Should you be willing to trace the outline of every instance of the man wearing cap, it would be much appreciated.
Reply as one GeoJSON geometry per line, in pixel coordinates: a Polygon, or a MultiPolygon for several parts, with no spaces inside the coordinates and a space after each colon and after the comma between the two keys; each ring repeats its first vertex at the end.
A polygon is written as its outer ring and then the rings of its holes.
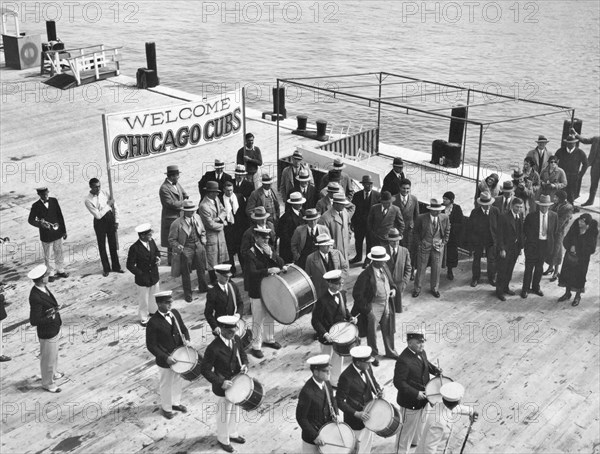
{"type": "Polygon", "coordinates": [[[166,178],[159,190],[159,195],[162,207],[161,218],[161,246],[169,248],[167,256],[169,266],[172,265],[173,252],[169,243],[169,234],[171,225],[180,215],[184,200],[188,199],[188,195],[179,182],[180,172],[177,165],[171,165],[167,167],[166,178]]]}
{"type": "MultiPolygon", "coordinates": [[[[7,314],[5,308],[7,306],[11,303],[6,302],[4,291],[4,283],[0,283],[0,339],[4,339],[3,334],[3,321],[7,318],[7,314]]],[[[3,350],[4,342],[0,342],[0,362],[6,362],[11,360],[12,358],[8,356],[4,355],[3,350]]]]}
{"type": "Polygon", "coordinates": [[[36,188],[37,193],[40,198],[32,205],[28,220],[29,224],[39,229],[40,238],[44,255],[45,264],[49,271],[49,282],[53,281],[55,277],[64,278],[68,277],[68,273],[65,272],[64,265],[62,242],[67,239],[67,235],[65,223],[61,209],[57,199],[49,196],[49,191],[47,187],[36,188]],[[56,270],[52,266],[50,258],[52,248],[56,270]]]}
{"type": "Polygon", "coordinates": [[[294,263],[306,271],[306,265],[307,257],[318,249],[316,243],[318,235],[325,234],[329,237],[329,232],[327,227],[318,224],[319,215],[316,209],[310,208],[305,210],[303,217],[304,223],[296,228],[292,236],[291,243],[291,247],[294,263]]]}
{"type": "Polygon", "coordinates": [[[206,172],[198,183],[198,187],[201,197],[201,198],[205,198],[206,190],[205,188],[208,181],[213,181],[218,183],[218,187],[221,192],[225,191],[224,190],[224,186],[227,181],[232,181],[232,176],[224,172],[225,164],[224,162],[218,159],[215,159],[214,166],[214,170],[206,172]]]}
{"type": "Polygon", "coordinates": [[[154,294],[158,309],[150,318],[146,330],[146,347],[155,357],[155,361],[159,369],[159,392],[161,400],[161,414],[168,419],[172,419],[175,415],[173,410],[186,413],[188,408],[181,404],[182,377],[169,367],[177,362],[171,355],[178,347],[186,346],[191,348],[189,332],[177,310],[171,308],[172,304],[172,291],[165,291],[154,294]]]}
{"type": "MultiPolygon", "coordinates": [[[[243,270],[245,263],[245,259],[248,253],[255,243],[255,236],[254,227],[261,227],[269,230],[269,239],[268,243],[271,248],[274,248],[276,244],[275,230],[273,224],[268,220],[269,216],[264,207],[256,207],[250,217],[252,225],[251,225],[243,232],[240,248],[241,265],[243,270]]],[[[244,289],[247,291],[249,287],[248,276],[244,271],[244,289]]]]}
{"type": "Polygon", "coordinates": [[[400,244],[404,247],[408,249],[413,267],[411,275],[411,280],[414,279],[415,270],[417,262],[417,248],[415,244],[413,232],[416,219],[419,215],[419,203],[417,197],[410,193],[412,184],[410,180],[406,178],[400,181],[400,191],[393,203],[400,208],[405,225],[404,231],[402,235],[403,237],[400,244]]]}
{"type": "Polygon", "coordinates": [[[396,362],[393,381],[394,385],[398,390],[397,401],[401,408],[403,423],[401,430],[398,434],[396,442],[396,454],[408,454],[416,434],[420,432],[424,419],[424,413],[428,401],[425,392],[425,388],[430,379],[430,375],[440,376],[442,371],[429,362],[424,347],[425,338],[424,334],[418,331],[407,331],[407,338],[408,345],[400,355],[396,362]]]}
{"type": "Polygon", "coordinates": [[[264,207],[267,213],[269,213],[269,219],[277,229],[279,218],[279,212],[280,208],[278,199],[276,194],[271,187],[273,179],[267,174],[262,174],[262,186],[254,191],[250,196],[247,203],[246,210],[247,215],[250,216],[254,209],[260,206],[264,207]]]}
{"type": "Polygon", "coordinates": [[[277,227],[277,235],[280,239],[279,250],[279,254],[285,263],[293,263],[293,255],[291,247],[292,236],[297,227],[302,225],[303,221],[301,207],[306,201],[299,192],[293,192],[287,201],[286,206],[286,211],[282,216],[277,227]]]}
{"type": "Polygon", "coordinates": [[[416,220],[414,232],[417,250],[417,269],[412,297],[418,297],[420,294],[424,277],[428,263],[431,259],[431,266],[430,287],[432,295],[437,298],[440,298],[439,288],[442,254],[443,250],[449,239],[450,232],[451,228],[449,219],[447,215],[443,213],[444,207],[438,199],[432,198],[428,207],[429,213],[425,213],[418,216],[416,220]]]}
{"type": "Polygon", "coordinates": [[[385,176],[382,188],[382,193],[387,190],[393,196],[397,195],[400,191],[401,181],[406,178],[403,172],[403,161],[400,157],[396,157],[393,161],[393,167],[391,171],[385,176]]]}
{"type": "Polygon", "coordinates": [[[206,255],[211,285],[216,283],[216,275],[213,268],[216,264],[225,262],[229,259],[229,255],[224,231],[224,227],[228,224],[227,217],[227,212],[225,208],[218,197],[220,190],[216,181],[208,181],[205,190],[205,196],[199,206],[198,211],[205,229],[206,229],[206,255]]]}
{"type": "Polygon", "coordinates": [[[527,152],[526,158],[531,158],[534,162],[535,166],[535,170],[540,173],[547,167],[550,154],[546,147],[549,141],[544,135],[539,135],[538,140],[536,140],[537,146],[531,150],[527,152]]]}
{"type": "Polygon", "coordinates": [[[326,188],[326,195],[320,198],[320,199],[316,204],[316,209],[321,215],[327,211],[331,208],[334,194],[341,192],[341,188],[338,182],[329,182],[326,188]]]}
{"type": "Polygon", "coordinates": [[[448,446],[453,424],[457,421],[457,416],[466,415],[470,417],[471,422],[475,422],[478,418],[478,414],[473,407],[462,405],[460,403],[464,395],[464,387],[460,384],[456,382],[452,382],[443,385],[440,389],[442,399],[442,403],[436,403],[430,411],[423,425],[415,453],[416,454],[434,454],[438,452],[438,447],[444,446],[448,446]]]}
{"type": "Polygon", "coordinates": [[[320,190],[327,187],[328,183],[334,179],[339,182],[342,191],[348,199],[352,199],[354,193],[352,180],[348,174],[343,171],[345,165],[340,158],[335,158],[330,169],[329,173],[321,179],[319,191],[320,190]]]}
{"type": "Polygon", "coordinates": [[[390,271],[393,282],[397,284],[398,290],[395,295],[394,302],[395,312],[402,313],[402,294],[408,284],[412,270],[412,266],[409,251],[401,245],[402,236],[397,229],[393,228],[388,231],[386,250],[390,258],[387,264],[390,271]]]}
{"type": "Polygon", "coordinates": [[[556,213],[548,209],[553,203],[549,195],[542,195],[537,203],[538,205],[538,210],[527,215],[523,224],[525,259],[525,268],[523,284],[521,292],[521,297],[526,298],[530,292],[540,296],[544,295],[540,287],[540,283],[543,272],[544,261],[553,254],[554,246],[558,233],[558,217],[556,213]]]}
{"type": "Polygon", "coordinates": [[[367,454],[371,452],[373,437],[373,432],[366,428],[364,423],[370,416],[363,411],[371,400],[382,397],[383,391],[375,378],[371,365],[373,361],[371,346],[356,346],[349,351],[353,361],[342,373],[339,378],[336,396],[336,401],[339,409],[343,412],[344,422],[350,426],[354,431],[357,443],[355,454],[367,454]]]}
{"type": "Polygon", "coordinates": [[[329,231],[334,242],[335,248],[339,250],[347,261],[350,250],[350,220],[354,211],[354,205],[349,202],[344,194],[340,193],[333,194],[332,207],[322,215],[318,223],[326,226],[329,231]]]}
{"type": "Polygon", "coordinates": [[[451,228],[448,242],[445,249],[442,265],[447,266],[447,277],[450,281],[454,279],[453,268],[457,267],[459,258],[458,249],[459,244],[463,236],[463,228],[464,217],[461,206],[455,203],[455,194],[448,190],[443,196],[442,201],[444,208],[444,212],[449,218],[451,228]]]}
{"type": "Polygon", "coordinates": [[[292,192],[300,192],[306,200],[302,207],[303,211],[311,208],[315,208],[318,200],[318,196],[317,191],[312,181],[312,171],[301,168],[298,173],[292,192]]]}
{"type": "Polygon", "coordinates": [[[516,294],[509,287],[516,261],[521,252],[523,245],[523,215],[522,215],[524,204],[520,198],[512,197],[511,210],[499,216],[495,242],[498,254],[497,261],[497,270],[496,295],[500,301],[506,301],[505,294],[512,296],[516,294]]]}
{"type": "Polygon", "coordinates": [[[524,161],[522,170],[515,169],[512,174],[512,180],[514,187],[514,196],[522,199],[524,204],[524,213],[525,215],[531,211],[536,209],[535,200],[539,197],[540,187],[540,177],[534,168],[535,164],[531,158],[526,158],[524,161]]]}
{"type": "MultiPolygon", "coordinates": [[[[304,269],[311,279],[315,288],[317,294],[317,298],[326,293],[328,288],[328,282],[322,277],[327,271],[340,270],[344,280],[348,278],[348,273],[349,267],[348,262],[339,250],[332,247],[334,243],[327,232],[317,235],[315,242],[316,250],[307,257],[304,269]]],[[[324,229],[327,227],[319,226],[324,229]]]]}
{"type": "Polygon", "coordinates": [[[237,164],[235,169],[234,176],[233,187],[234,193],[242,195],[244,200],[243,209],[245,211],[247,201],[251,194],[254,190],[254,184],[246,179],[247,171],[246,173],[244,165],[237,164]]]}
{"type": "Polygon", "coordinates": [[[92,178],[89,182],[90,191],[86,197],[84,203],[89,212],[93,215],[94,219],[93,223],[103,270],[103,276],[106,277],[111,270],[118,273],[124,273],[119,262],[117,232],[119,223],[117,206],[115,202],[106,191],[102,190],[100,182],[97,178],[92,178]],[[107,240],[112,263],[109,263],[106,247],[107,240]]]}
{"type": "Polygon", "coordinates": [[[587,157],[588,163],[591,169],[590,180],[590,190],[588,199],[580,206],[589,206],[594,204],[596,194],[600,180],[600,136],[597,136],[586,138],[577,133],[573,128],[571,132],[577,140],[579,140],[582,144],[591,145],[589,153],[587,157]]]}
{"type": "Polygon", "coordinates": [[[60,388],[54,382],[65,375],[57,370],[59,341],[62,322],[57,301],[45,284],[45,280],[48,270],[45,265],[41,264],[32,269],[28,274],[28,278],[32,280],[34,285],[30,292],[29,298],[30,310],[29,323],[36,328],[40,344],[40,362],[42,381],[42,388],[53,393],[62,392],[60,388]]]}
{"type": "Polygon", "coordinates": [[[239,149],[237,153],[237,157],[236,161],[238,165],[243,164],[247,173],[249,181],[253,183],[254,189],[258,189],[260,185],[260,169],[263,164],[262,153],[258,146],[254,146],[254,135],[248,132],[245,136],[245,146],[239,149]]]}
{"type": "Polygon", "coordinates": [[[212,385],[212,391],[218,397],[216,418],[217,422],[217,441],[222,449],[230,453],[235,452],[230,442],[244,444],[246,439],[238,434],[238,423],[241,418],[241,410],[239,406],[228,401],[225,396],[225,391],[233,385],[232,379],[240,373],[246,373],[248,369],[248,358],[241,344],[241,339],[236,333],[236,327],[239,317],[227,315],[217,318],[219,333],[206,349],[200,372],[212,385]]]}
{"type": "Polygon", "coordinates": [[[576,146],[578,140],[574,135],[570,134],[564,141],[564,145],[556,151],[555,156],[558,160],[558,166],[565,171],[567,179],[567,185],[565,190],[567,193],[567,199],[572,205],[579,196],[581,183],[588,166],[588,161],[585,152],[576,146]]]}
{"type": "Polygon", "coordinates": [[[381,196],[379,192],[372,189],[373,185],[373,179],[369,174],[362,177],[361,183],[364,189],[354,194],[352,201],[356,208],[351,220],[351,224],[355,237],[355,244],[356,254],[354,258],[350,260],[350,263],[360,263],[362,259],[363,244],[366,238],[366,250],[370,251],[372,245],[370,236],[368,232],[367,220],[371,207],[380,202],[381,196]]]}
{"type": "Polygon", "coordinates": [[[211,328],[214,335],[218,336],[221,331],[216,320],[223,315],[233,315],[238,314],[241,319],[243,312],[243,300],[236,284],[231,281],[231,264],[219,264],[214,267],[217,278],[217,284],[208,289],[204,313],[205,317],[211,328]]]}
{"type": "Polygon", "coordinates": [[[504,181],[502,187],[501,191],[502,197],[495,198],[493,205],[494,206],[499,209],[499,214],[501,215],[511,211],[511,203],[514,197],[514,186],[512,180],[508,181],[504,181]]]}
{"type": "Polygon", "coordinates": [[[488,281],[492,286],[496,286],[496,255],[495,234],[500,210],[494,205],[494,199],[489,192],[482,192],[477,200],[479,207],[472,210],[467,222],[466,231],[466,236],[469,247],[473,254],[471,287],[476,287],[480,280],[481,274],[481,260],[485,251],[487,264],[487,273],[488,281]]]}
{"type": "Polygon", "coordinates": [[[135,283],[138,288],[138,300],[139,306],[138,313],[141,325],[146,326],[149,318],[149,314],[153,314],[158,309],[153,295],[159,291],[159,274],[158,265],[160,262],[160,253],[152,237],[153,232],[151,224],[147,223],[135,227],[138,234],[138,240],[129,249],[126,267],[135,277],[135,283]]]}
{"type": "MultiPolygon", "coordinates": [[[[353,292],[354,303],[351,313],[359,316],[358,322],[361,336],[366,335],[368,344],[372,349],[374,358],[379,354],[377,343],[377,327],[381,329],[386,358],[394,359],[398,357],[394,344],[394,334],[396,329],[395,316],[396,310],[394,301],[397,293],[397,287],[386,264],[391,259],[384,247],[374,246],[367,256],[370,261],[369,266],[361,272],[354,285],[353,292]]],[[[373,366],[379,366],[379,361],[375,358],[373,366]]]]}
{"type": "Polygon", "coordinates": [[[172,277],[182,277],[182,285],[186,302],[192,302],[192,294],[190,273],[195,269],[197,274],[199,292],[203,293],[207,291],[207,286],[204,275],[206,264],[206,251],[205,246],[207,241],[205,228],[199,215],[195,214],[197,207],[191,200],[184,200],[182,210],[184,215],[171,224],[168,240],[174,255],[171,273],[172,277]]]}
{"type": "Polygon", "coordinates": [[[265,339],[264,345],[274,349],[280,349],[281,345],[274,339],[274,322],[261,299],[261,282],[263,278],[287,270],[282,259],[274,251],[269,244],[270,234],[270,229],[261,227],[254,227],[255,243],[245,257],[245,263],[244,272],[248,282],[248,293],[251,303],[253,317],[252,326],[253,338],[251,354],[259,359],[265,357],[262,351],[263,341],[263,334],[265,339]]]}
{"type": "Polygon", "coordinates": [[[344,367],[344,357],[339,355],[333,348],[334,338],[330,333],[332,327],[337,323],[344,322],[348,322],[356,324],[357,319],[351,315],[347,308],[346,293],[342,288],[343,284],[342,271],[338,269],[326,272],[322,277],[328,287],[326,291],[320,295],[315,303],[312,314],[311,324],[317,335],[317,338],[321,345],[321,352],[330,356],[330,363],[332,366],[330,381],[333,387],[337,387],[338,379],[344,367]]]}
{"type": "Polygon", "coordinates": [[[227,222],[224,228],[224,232],[229,258],[229,262],[232,266],[231,271],[235,277],[236,269],[234,259],[237,253],[241,266],[242,261],[240,251],[242,236],[248,226],[248,220],[245,211],[242,207],[244,204],[243,197],[241,194],[233,192],[233,182],[227,181],[224,185],[224,193],[219,197],[225,209],[227,222]]]}
{"type": "Polygon", "coordinates": [[[290,165],[283,169],[280,180],[279,190],[282,200],[287,200],[290,194],[295,191],[296,182],[301,170],[308,174],[308,182],[313,183],[312,173],[308,165],[303,160],[303,156],[301,150],[295,150],[292,156],[291,165],[290,165]]]}
{"type": "Polygon", "coordinates": [[[548,166],[544,169],[540,175],[540,182],[541,188],[540,195],[549,195],[552,199],[557,190],[565,189],[567,185],[567,178],[564,170],[558,166],[558,160],[556,156],[553,155],[549,157],[548,166]]]}
{"type": "Polygon", "coordinates": [[[389,191],[382,191],[380,204],[374,204],[369,212],[367,222],[368,230],[371,235],[371,243],[375,246],[385,246],[387,243],[387,236],[390,229],[395,228],[402,234],[404,231],[405,224],[399,207],[392,204],[394,198],[389,191]]]}
{"type": "Polygon", "coordinates": [[[319,446],[324,446],[326,441],[319,437],[319,432],[324,425],[337,420],[338,406],[329,379],[331,366],[329,362],[330,358],[328,355],[316,355],[307,360],[312,376],[304,385],[298,397],[296,416],[297,421],[301,429],[302,445],[300,452],[304,454],[319,454],[319,446]]]}

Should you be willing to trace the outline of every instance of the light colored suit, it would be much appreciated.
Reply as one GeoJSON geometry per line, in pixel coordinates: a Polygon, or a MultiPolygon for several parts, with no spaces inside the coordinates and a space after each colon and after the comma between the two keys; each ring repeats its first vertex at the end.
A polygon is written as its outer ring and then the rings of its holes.
{"type": "Polygon", "coordinates": [[[540,157],[538,152],[537,147],[527,152],[526,158],[530,158],[534,160],[538,174],[542,172],[546,168],[548,164],[548,160],[551,153],[545,148],[544,153],[542,157],[542,161],[540,164],[540,157]]]}
{"type": "Polygon", "coordinates": [[[328,228],[332,239],[335,241],[334,248],[339,250],[346,259],[348,259],[350,242],[350,232],[349,228],[350,224],[351,214],[345,209],[338,213],[333,207],[322,215],[318,222],[319,224],[324,225],[328,228]]]}
{"type": "Polygon", "coordinates": [[[296,184],[295,176],[299,174],[297,173],[302,169],[307,171],[310,177],[310,184],[314,184],[312,173],[307,163],[301,162],[298,170],[294,169],[293,165],[290,165],[283,170],[280,179],[279,190],[282,200],[286,201],[288,198],[290,193],[294,192],[294,188],[296,184]]]}
{"type": "Polygon", "coordinates": [[[402,246],[396,247],[397,255],[395,258],[391,248],[388,244],[386,247],[387,252],[390,256],[390,259],[387,264],[392,276],[392,278],[397,287],[396,295],[394,301],[396,312],[402,312],[402,293],[408,284],[412,270],[410,255],[408,249],[402,246]]]}
{"type": "Polygon", "coordinates": [[[183,201],[188,198],[188,195],[180,184],[173,185],[168,179],[165,179],[159,190],[159,195],[162,206],[161,221],[161,247],[169,247],[168,241],[170,226],[180,215],[180,210],[183,205],[183,201]]]}
{"type": "Polygon", "coordinates": [[[205,197],[200,204],[198,210],[201,218],[206,230],[206,250],[208,270],[213,270],[215,265],[228,261],[229,257],[227,247],[224,231],[224,227],[226,223],[226,211],[218,196],[213,202],[209,197],[205,197]]]}
{"type": "Polygon", "coordinates": [[[429,259],[431,258],[431,274],[430,283],[432,291],[438,291],[441,268],[441,258],[444,246],[447,244],[451,230],[449,217],[441,212],[438,217],[437,228],[434,230],[429,213],[425,213],[418,216],[415,225],[414,234],[418,249],[417,264],[417,271],[414,283],[414,292],[420,292],[423,277],[425,273],[429,259]]]}

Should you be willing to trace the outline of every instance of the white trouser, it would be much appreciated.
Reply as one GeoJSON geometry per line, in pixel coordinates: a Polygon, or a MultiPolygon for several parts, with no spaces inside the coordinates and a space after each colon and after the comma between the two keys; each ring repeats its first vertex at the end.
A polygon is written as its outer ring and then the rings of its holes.
{"type": "Polygon", "coordinates": [[[3,321],[0,321],[0,356],[4,355],[3,354],[3,321]]]}
{"type": "Polygon", "coordinates": [[[417,434],[420,433],[423,423],[425,409],[414,410],[401,407],[400,409],[404,422],[396,440],[396,454],[408,454],[412,443],[416,441],[417,434]]]}
{"type": "Polygon", "coordinates": [[[261,300],[257,298],[250,298],[251,302],[252,318],[252,330],[253,336],[252,349],[257,350],[262,350],[263,335],[264,333],[265,342],[274,342],[274,322],[261,300]]]}
{"type": "Polygon", "coordinates": [[[145,322],[149,320],[149,315],[157,311],[158,310],[154,294],[159,292],[159,281],[156,284],[150,287],[138,286],[138,296],[139,308],[138,312],[140,321],[145,322]]]}
{"type": "Polygon", "coordinates": [[[435,407],[431,408],[428,404],[425,409],[424,416],[425,420],[420,431],[420,437],[414,454],[436,454],[438,447],[449,431],[447,428],[447,422],[440,419],[435,407]]]}
{"type": "Polygon", "coordinates": [[[159,367],[159,390],[161,401],[161,406],[164,411],[172,412],[172,406],[180,405],[180,401],[181,397],[183,380],[179,374],[168,368],[159,367]]]}
{"type": "Polygon", "coordinates": [[[55,275],[55,270],[51,263],[50,253],[52,247],[54,254],[54,261],[56,265],[56,270],[60,273],[64,272],[64,260],[62,244],[63,240],[60,238],[52,242],[42,242],[42,246],[44,255],[45,264],[48,269],[50,277],[55,275]]]}
{"type": "Polygon", "coordinates": [[[324,354],[330,355],[330,363],[332,367],[330,374],[330,382],[332,386],[337,386],[339,378],[344,368],[344,357],[337,354],[334,350],[332,345],[321,344],[321,353],[324,354]]]}
{"type": "Polygon", "coordinates": [[[238,437],[238,425],[241,415],[240,407],[230,402],[224,397],[219,397],[217,409],[217,440],[221,443],[226,445],[230,444],[230,437],[238,437]]]}
{"type": "Polygon", "coordinates": [[[355,435],[356,439],[356,445],[354,453],[357,454],[370,454],[372,448],[373,436],[373,432],[365,427],[361,430],[354,430],[355,435]]]}
{"type": "Polygon", "coordinates": [[[320,454],[318,447],[315,445],[307,443],[303,440],[302,441],[301,453],[304,454],[320,454]]]}
{"type": "Polygon", "coordinates": [[[39,339],[40,343],[40,349],[41,353],[40,358],[40,362],[42,381],[42,385],[45,389],[54,385],[54,375],[57,370],[58,352],[60,333],[50,339],[39,339]]]}

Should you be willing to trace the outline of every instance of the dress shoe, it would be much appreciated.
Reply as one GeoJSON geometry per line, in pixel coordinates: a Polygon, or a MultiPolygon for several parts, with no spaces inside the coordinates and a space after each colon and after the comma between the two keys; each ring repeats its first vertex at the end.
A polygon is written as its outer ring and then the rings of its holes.
{"type": "Polygon", "coordinates": [[[378,367],[379,365],[379,361],[376,357],[375,360],[374,358],[371,364],[373,365],[371,366],[378,367]]]}
{"type": "Polygon", "coordinates": [[[53,380],[58,380],[64,377],[65,375],[65,373],[61,372],[55,372],[53,376],[53,380]]]}
{"type": "Polygon", "coordinates": [[[545,271],[541,274],[544,275],[544,276],[552,274],[554,271],[553,267],[549,266],[546,271],[545,271]]]}
{"type": "Polygon", "coordinates": [[[230,442],[233,442],[239,444],[244,444],[246,441],[244,437],[243,436],[239,436],[237,437],[230,437],[230,442]]]}
{"type": "Polygon", "coordinates": [[[449,280],[453,280],[454,279],[454,275],[452,269],[448,269],[447,276],[447,277],[449,280]]]}
{"type": "Polygon", "coordinates": [[[351,259],[349,263],[351,264],[360,263],[362,261],[362,257],[356,256],[355,257],[351,259]]]}
{"type": "Polygon", "coordinates": [[[6,362],[11,360],[12,358],[5,355],[1,355],[0,358],[0,362],[6,362]]]}
{"type": "Polygon", "coordinates": [[[200,283],[199,284],[198,290],[200,294],[206,293],[208,290],[208,285],[204,282],[200,283]]]}
{"type": "Polygon", "coordinates": [[[251,349],[250,352],[253,356],[259,359],[265,358],[264,357],[264,353],[260,350],[255,349],[251,349]]]}
{"type": "Polygon", "coordinates": [[[65,272],[60,272],[56,274],[56,277],[59,278],[68,278],[69,276],[69,274],[65,272]]]}
{"type": "Polygon", "coordinates": [[[49,276],[48,278],[48,282],[54,282],[56,279],[56,277],[54,276],[49,276]]]}
{"type": "Polygon", "coordinates": [[[123,274],[126,272],[122,269],[116,269],[118,270],[113,270],[113,272],[121,274],[123,274]]]}
{"type": "Polygon", "coordinates": [[[495,279],[488,279],[488,283],[492,286],[495,287],[496,285],[496,283],[495,279]]]}
{"type": "Polygon", "coordinates": [[[413,272],[411,272],[410,281],[414,281],[415,277],[415,273],[413,272]]]}
{"type": "Polygon", "coordinates": [[[413,297],[415,298],[419,296],[420,295],[420,291],[415,291],[417,290],[413,291],[412,296],[413,297]]]}
{"type": "Polygon", "coordinates": [[[558,302],[568,301],[571,297],[571,292],[567,292],[561,296],[558,300],[558,302]]]}
{"type": "Polygon", "coordinates": [[[218,442],[219,446],[225,451],[229,453],[233,453],[235,451],[231,444],[227,444],[227,445],[220,442],[218,442]]]}
{"type": "Polygon", "coordinates": [[[144,320],[139,322],[142,327],[146,327],[148,322],[148,320],[144,320]]]}
{"type": "Polygon", "coordinates": [[[525,299],[526,298],[528,297],[528,292],[524,290],[522,290],[520,294],[521,298],[525,299]]]}
{"type": "Polygon", "coordinates": [[[172,419],[177,415],[172,411],[166,411],[163,409],[161,409],[161,413],[163,417],[164,417],[167,419],[172,419]]]}
{"type": "Polygon", "coordinates": [[[532,293],[535,294],[541,297],[545,296],[544,295],[544,293],[540,290],[542,289],[535,289],[537,290],[532,290],[531,294],[532,293]]]}
{"type": "Polygon", "coordinates": [[[470,281],[470,286],[472,287],[476,287],[478,283],[478,280],[476,279],[472,279],[471,283],[470,281]]]}
{"type": "Polygon", "coordinates": [[[577,297],[575,297],[571,305],[574,307],[578,306],[580,303],[581,299],[578,295],[577,297]]]}
{"type": "Polygon", "coordinates": [[[103,271],[102,275],[104,276],[102,277],[106,277],[110,274],[109,273],[108,271],[103,271]]]}
{"type": "Polygon", "coordinates": [[[396,352],[395,354],[389,353],[391,354],[386,354],[385,357],[389,359],[396,360],[400,357],[399,356],[396,352]]]}
{"type": "Polygon", "coordinates": [[[557,274],[553,274],[551,278],[550,277],[550,282],[554,282],[558,279],[558,275],[557,274]]]}
{"type": "Polygon", "coordinates": [[[589,206],[593,204],[594,202],[594,200],[592,199],[588,199],[587,201],[581,204],[581,206],[589,206]]]}
{"type": "Polygon", "coordinates": [[[440,292],[436,290],[432,290],[431,293],[435,298],[440,298],[440,292]]]}
{"type": "Polygon", "coordinates": [[[263,346],[277,350],[281,349],[282,347],[278,342],[274,341],[275,342],[263,342],[263,346]]]}
{"type": "Polygon", "coordinates": [[[61,388],[60,388],[56,386],[53,386],[49,387],[43,387],[43,389],[49,392],[54,393],[59,393],[62,391],[61,388]]]}
{"type": "Polygon", "coordinates": [[[193,298],[192,297],[191,295],[187,295],[186,297],[185,295],[185,300],[187,303],[191,303],[193,298]]]}
{"type": "Polygon", "coordinates": [[[575,206],[573,211],[575,212],[573,213],[578,213],[580,212],[580,208],[576,206],[575,206]]]}
{"type": "Polygon", "coordinates": [[[501,293],[496,293],[497,298],[501,301],[506,301],[506,300],[505,296],[501,293]]]}
{"type": "Polygon", "coordinates": [[[506,289],[504,292],[504,294],[511,296],[515,296],[516,294],[515,292],[509,289],[506,289]]]}
{"type": "Polygon", "coordinates": [[[172,408],[173,410],[184,413],[187,413],[187,407],[186,407],[183,405],[173,405],[172,408]]]}

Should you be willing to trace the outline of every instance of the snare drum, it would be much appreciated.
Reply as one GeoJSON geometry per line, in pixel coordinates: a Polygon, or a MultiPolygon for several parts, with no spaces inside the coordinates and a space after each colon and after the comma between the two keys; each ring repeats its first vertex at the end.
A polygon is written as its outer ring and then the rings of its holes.
{"type": "Polygon", "coordinates": [[[343,422],[328,422],[319,431],[318,437],[325,442],[326,445],[318,446],[318,449],[321,454],[349,454],[354,452],[356,441],[354,432],[350,426],[343,422]]]}
{"type": "Polygon", "coordinates": [[[265,397],[263,387],[257,380],[252,378],[245,374],[241,373],[236,376],[232,379],[232,386],[225,391],[225,396],[228,401],[239,406],[248,411],[254,410],[261,405],[265,397]]]}
{"type": "Polygon", "coordinates": [[[328,333],[333,339],[333,349],[339,356],[350,356],[350,351],[352,348],[361,344],[358,327],[352,323],[346,322],[339,322],[332,326],[328,333]]]}
{"type": "Polygon", "coordinates": [[[241,341],[241,345],[243,350],[247,350],[249,346],[250,346],[252,342],[253,336],[252,330],[248,328],[248,324],[244,320],[240,318],[240,319],[237,323],[237,330],[236,334],[240,337],[241,341]]]}
{"type": "Polygon", "coordinates": [[[402,423],[402,420],[399,409],[380,397],[369,402],[363,411],[368,414],[370,418],[363,422],[365,427],[380,436],[386,438],[393,436],[399,431],[402,423]]]}
{"type": "Polygon", "coordinates": [[[446,384],[454,381],[450,377],[440,376],[434,378],[429,381],[425,388],[425,393],[430,404],[433,405],[442,402],[442,397],[440,391],[441,387],[446,384]]]}
{"type": "Polygon", "coordinates": [[[316,299],[316,291],[310,278],[305,271],[293,264],[288,266],[287,272],[265,277],[261,283],[261,298],[267,310],[274,320],[285,325],[290,325],[301,316],[310,312],[316,299]]]}
{"type": "Polygon", "coordinates": [[[172,358],[178,362],[169,366],[175,372],[179,374],[186,380],[191,381],[195,380],[201,376],[201,371],[200,373],[202,357],[196,350],[190,347],[182,346],[175,349],[171,355],[172,358]]]}

